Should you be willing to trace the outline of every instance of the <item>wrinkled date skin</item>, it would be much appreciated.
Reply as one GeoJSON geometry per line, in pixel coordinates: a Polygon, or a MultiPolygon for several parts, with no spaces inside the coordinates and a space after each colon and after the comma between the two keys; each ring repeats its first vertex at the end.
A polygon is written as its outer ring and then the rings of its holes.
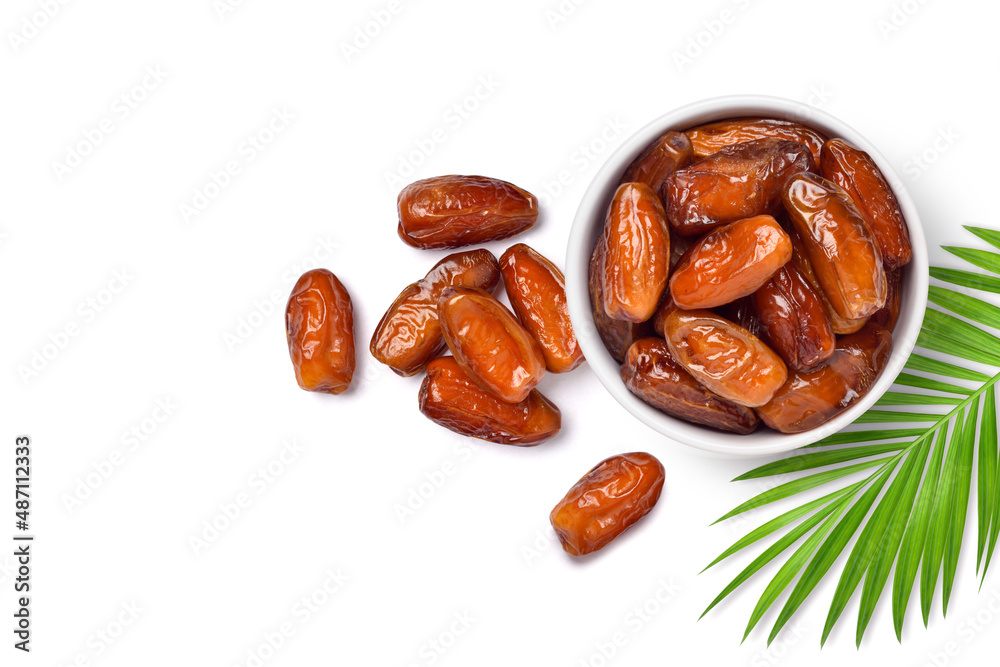
{"type": "Polygon", "coordinates": [[[714,228],[727,223],[764,214],[773,214],[779,209],[782,190],[788,178],[798,173],[815,170],[815,162],[808,148],[801,143],[777,139],[763,139],[721,148],[720,151],[668,176],[663,185],[663,198],[668,219],[674,231],[681,236],[698,236],[714,228]]]}
{"type": "Polygon", "coordinates": [[[400,192],[397,203],[399,216],[398,234],[405,243],[419,248],[454,248],[508,238],[533,226],[538,218],[538,201],[534,195],[510,183],[489,177],[449,175],[426,179],[410,184],[400,192]]]}
{"type": "Polygon", "coordinates": [[[762,287],[754,294],[754,303],[766,340],[791,369],[800,370],[810,368],[826,360],[834,353],[836,340],[824,305],[807,280],[792,262],[783,267],[762,287]]]}
{"type": "Polygon", "coordinates": [[[508,249],[501,257],[500,264],[506,292],[514,312],[520,321],[536,340],[542,350],[547,371],[561,373],[573,370],[583,362],[584,358],[574,333],[568,311],[563,274],[553,263],[525,244],[518,244],[508,249]]]}
{"type": "Polygon", "coordinates": [[[799,142],[807,146],[812,154],[814,159],[818,163],[821,157],[821,151],[826,140],[824,136],[812,129],[797,123],[775,119],[755,118],[735,118],[711,123],[691,128],[685,132],[692,144],[695,156],[702,157],[711,155],[728,146],[766,138],[774,138],[799,142]]]}
{"type": "Polygon", "coordinates": [[[887,281],[888,289],[886,303],[884,307],[878,311],[871,317],[871,321],[876,322],[890,331],[893,332],[897,323],[900,311],[902,296],[901,273],[899,269],[887,272],[887,281]]]}
{"type": "Polygon", "coordinates": [[[693,152],[691,142],[685,133],[670,131],[660,137],[651,145],[630,165],[622,179],[622,183],[635,182],[641,182],[647,185],[655,192],[659,192],[666,177],[675,171],[687,165],[693,159],[693,152]]]}
{"type": "Polygon", "coordinates": [[[625,362],[621,368],[622,380],[631,392],[648,404],[677,418],[725,431],[746,434],[755,430],[760,422],[756,413],[751,409],[726,400],[707,390],[673,359],[666,341],[660,338],[645,338],[637,341],[630,348],[625,362]]]}
{"type": "Polygon", "coordinates": [[[526,399],[545,373],[544,357],[539,346],[508,309],[487,292],[474,288],[448,286],[444,289],[438,303],[438,312],[445,341],[459,365],[482,387],[504,401],[518,403],[526,399]]]}
{"type": "Polygon", "coordinates": [[[845,319],[838,314],[823,291],[813,269],[805,249],[804,243],[795,228],[790,226],[788,230],[793,246],[793,253],[792,262],[809,283],[813,290],[820,299],[825,309],[833,331],[837,335],[854,333],[861,329],[868,321],[868,317],[856,319],[845,319]]]}
{"type": "Polygon", "coordinates": [[[913,254],[907,226],[894,194],[881,171],[867,153],[851,146],[840,139],[832,139],[824,145],[820,162],[820,172],[822,176],[839,186],[850,195],[864,216],[879,246],[885,267],[890,270],[908,264],[913,254]]]}
{"type": "Polygon", "coordinates": [[[843,318],[854,320],[870,316],[885,304],[887,288],[885,274],[880,252],[864,218],[858,210],[850,196],[835,184],[815,174],[800,174],[789,180],[783,195],[785,205],[794,226],[803,242],[806,253],[820,286],[836,312],[843,318]]]}
{"type": "Polygon", "coordinates": [[[787,368],[779,356],[758,338],[745,329],[709,311],[703,310],[686,311],[676,310],[667,317],[664,324],[665,336],[673,358],[705,387],[725,399],[747,407],[754,407],[766,404],[787,379],[787,368]]]}
{"type": "Polygon", "coordinates": [[[478,287],[492,293],[500,279],[500,268],[495,256],[485,248],[448,255],[431,269],[424,279],[410,285],[403,290],[386,312],[377,326],[370,343],[370,351],[373,357],[401,376],[412,376],[446,349],[438,318],[437,303],[443,289],[448,286],[478,287]]]}
{"type": "Polygon", "coordinates": [[[602,274],[605,312],[614,319],[632,322],[644,322],[652,316],[667,284],[667,275],[670,271],[670,234],[660,200],[649,186],[639,183],[627,183],[619,187],[609,209],[602,236],[604,263],[602,274]]]}
{"type": "Polygon", "coordinates": [[[561,414],[558,408],[536,390],[532,390],[524,400],[518,403],[507,403],[481,388],[459,365],[453,357],[441,357],[430,362],[419,392],[419,408],[422,413],[436,423],[457,433],[497,443],[524,446],[536,445],[555,436],[561,428],[561,414]]]}
{"type": "Polygon", "coordinates": [[[784,433],[798,433],[815,428],[843,412],[868,392],[886,365],[892,348],[892,337],[888,330],[874,322],[869,322],[859,332],[839,338],[834,355],[824,363],[810,370],[793,372],[786,382],[766,405],[757,408],[758,415],[771,428],[784,433]]]}
{"type": "Polygon", "coordinates": [[[355,369],[356,359],[352,301],[346,289],[333,273],[325,269],[314,269],[303,274],[293,288],[286,309],[286,332],[290,355],[299,386],[306,390],[340,395],[350,386],[355,369]]]}
{"type": "Polygon", "coordinates": [[[726,304],[753,293],[771,278],[792,257],[792,245],[789,236],[771,216],[762,215],[732,223],[712,231],[694,245],[679,262],[670,279],[670,292],[674,302],[681,309],[711,308],[726,304]]]}
{"type": "Polygon", "coordinates": [[[623,362],[629,348],[635,340],[651,334],[652,329],[648,322],[635,323],[611,318],[604,309],[603,283],[603,260],[604,246],[600,238],[593,250],[588,274],[592,313],[596,329],[606,349],[619,364],[623,362]]]}
{"type": "Polygon", "coordinates": [[[574,556],[582,556],[601,549],[649,512],[658,501],[666,475],[662,464],[652,455],[645,453],[629,453],[608,458],[597,465],[575,484],[550,513],[550,521],[566,552],[574,556]]]}

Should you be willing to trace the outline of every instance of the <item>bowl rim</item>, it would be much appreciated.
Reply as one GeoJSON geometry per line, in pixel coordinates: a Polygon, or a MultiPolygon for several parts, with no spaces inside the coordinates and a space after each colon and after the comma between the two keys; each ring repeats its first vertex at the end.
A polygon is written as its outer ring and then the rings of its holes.
{"type": "Polygon", "coordinates": [[[691,446],[712,453],[739,456],[761,456],[786,452],[811,444],[848,426],[875,403],[891,386],[903,368],[916,342],[926,308],[929,279],[927,244],[916,206],[894,168],[875,146],[850,125],[823,110],[796,100],[766,95],[727,95],[700,100],[674,109],[651,121],[629,137],[606,159],[588,186],[582,198],[570,231],[566,261],[566,282],[568,311],[581,348],[591,368],[607,391],[630,413],[670,442],[691,446]],[[625,169],[645,147],[667,130],[682,130],[704,123],[730,118],[755,116],[791,120],[813,127],[829,137],[839,137],[869,154],[882,172],[893,191],[907,224],[913,250],[911,262],[904,267],[903,304],[893,335],[893,348],[885,369],[868,393],[840,415],[811,430],[796,434],[783,434],[762,427],[748,436],[718,431],[673,417],[650,406],[629,391],[620,378],[620,366],[605,348],[592,319],[588,281],[588,267],[593,244],[602,228],[608,205],[625,169]]]}

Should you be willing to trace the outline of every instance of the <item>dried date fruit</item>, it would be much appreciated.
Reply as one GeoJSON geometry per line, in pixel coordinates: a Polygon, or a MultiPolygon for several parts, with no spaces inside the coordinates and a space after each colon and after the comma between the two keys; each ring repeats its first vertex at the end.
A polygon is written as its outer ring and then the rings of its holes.
{"type": "Polygon", "coordinates": [[[697,161],[667,177],[663,186],[663,199],[668,220],[673,230],[681,236],[697,236],[723,224],[764,214],[775,214],[780,206],[781,194],[786,181],[793,175],[815,169],[815,162],[808,148],[801,143],[777,139],[763,139],[721,148],[719,152],[697,161]]]}
{"type": "Polygon", "coordinates": [[[696,157],[703,157],[711,155],[728,146],[766,138],[773,138],[796,141],[807,146],[812,154],[814,159],[818,163],[821,156],[821,150],[826,140],[821,134],[810,128],[795,122],[765,118],[735,118],[709,123],[692,128],[686,131],[692,145],[696,157]]]}
{"type": "Polygon", "coordinates": [[[499,282],[500,268],[495,256],[485,248],[450,254],[434,266],[423,279],[412,284],[403,290],[386,312],[377,326],[370,343],[370,351],[373,357],[401,376],[412,376],[421,370],[428,362],[441,354],[446,348],[437,313],[437,301],[443,289],[448,286],[479,287],[491,293],[499,282]]]}
{"type": "Polygon", "coordinates": [[[631,392],[648,404],[677,418],[725,431],[746,434],[755,430],[760,422],[756,413],[751,409],[726,400],[707,390],[681,366],[673,360],[668,344],[662,338],[646,338],[636,341],[630,348],[625,362],[621,368],[622,380],[631,392]]]}
{"type": "Polygon", "coordinates": [[[717,314],[726,319],[737,324],[762,340],[764,339],[763,328],[756,310],[753,297],[749,296],[737,300],[720,308],[716,309],[717,314]]]}
{"type": "Polygon", "coordinates": [[[604,309],[603,285],[603,264],[604,246],[600,238],[594,247],[588,273],[592,313],[596,329],[605,347],[615,360],[620,363],[624,360],[628,349],[634,341],[651,333],[652,329],[648,322],[635,323],[611,318],[604,309]]]}
{"type": "Polygon", "coordinates": [[[809,283],[821,301],[825,309],[833,331],[837,335],[854,333],[861,329],[868,321],[868,317],[856,319],[847,319],[840,316],[827,298],[821,287],[810,262],[803,242],[793,226],[786,228],[792,241],[793,247],[793,253],[792,262],[809,283]]]}
{"type": "Polygon", "coordinates": [[[486,291],[475,288],[449,286],[444,289],[438,302],[438,310],[442,331],[449,348],[458,363],[481,387],[507,402],[518,403],[526,399],[545,373],[544,357],[537,343],[509,310],[486,291]]]}
{"type": "Polygon", "coordinates": [[[714,230],[693,245],[678,264],[669,281],[671,297],[678,308],[686,309],[711,308],[726,304],[753,293],[771,278],[793,255],[790,237],[771,216],[762,215],[734,222],[714,230]]]}
{"type": "Polygon", "coordinates": [[[286,309],[286,334],[291,358],[299,386],[304,390],[336,394],[344,392],[351,383],[355,369],[356,359],[352,301],[346,289],[333,273],[325,269],[314,269],[303,274],[293,288],[286,309]]]}
{"type": "Polygon", "coordinates": [[[876,322],[890,331],[893,332],[897,323],[900,311],[902,295],[901,284],[901,271],[898,269],[887,272],[887,297],[885,306],[874,314],[871,318],[871,321],[876,322]]]}
{"type": "Polygon", "coordinates": [[[664,295],[653,316],[650,321],[653,329],[659,336],[664,337],[664,327],[666,319],[677,307],[670,294],[668,289],[664,295]]]}
{"type": "Polygon", "coordinates": [[[567,307],[564,276],[560,270],[550,261],[525,244],[517,244],[508,249],[501,257],[500,264],[506,292],[514,313],[540,346],[547,370],[554,373],[568,372],[580,365],[584,359],[573,330],[567,307]]]}
{"type": "Polygon", "coordinates": [[[652,455],[638,452],[614,456],[601,462],[576,483],[550,513],[550,521],[565,551],[574,556],[581,556],[601,549],[649,512],[658,501],[666,475],[662,464],[652,455]]]}
{"type": "Polygon", "coordinates": [[[869,154],[851,146],[841,139],[831,139],[824,145],[820,162],[820,172],[822,176],[839,186],[850,195],[867,222],[879,246],[886,269],[895,269],[910,262],[912,251],[907,226],[895,196],[884,176],[869,154]]]}
{"type": "Polygon", "coordinates": [[[627,183],[619,187],[610,206],[601,240],[604,256],[602,276],[602,289],[605,311],[611,318],[642,323],[652,316],[666,286],[669,271],[670,239],[661,201],[649,187],[641,183],[627,183]]]}
{"type": "Polygon", "coordinates": [[[812,369],[793,372],[785,383],[768,403],[756,409],[766,426],[784,433],[797,433],[813,429],[840,414],[869,392],[887,363],[892,348],[892,337],[888,330],[874,322],[869,322],[859,332],[839,338],[835,352],[826,362],[812,369]]]}
{"type": "Polygon", "coordinates": [[[783,195],[785,206],[804,245],[805,251],[822,290],[838,314],[845,319],[858,319],[869,316],[885,304],[887,285],[880,251],[864,218],[849,195],[835,184],[815,174],[799,174],[789,180],[783,195]]]}
{"type": "Polygon", "coordinates": [[[806,279],[792,262],[777,271],[773,277],[754,294],[754,303],[767,341],[791,369],[800,370],[810,368],[829,358],[834,352],[836,341],[824,304],[806,279]]]}
{"type": "Polygon", "coordinates": [[[673,131],[668,131],[660,137],[635,159],[626,171],[621,183],[636,182],[641,182],[649,186],[654,192],[658,192],[667,176],[677,170],[687,165],[693,157],[693,153],[690,140],[684,133],[673,131]]]}
{"type": "Polygon", "coordinates": [[[481,388],[459,365],[453,357],[441,357],[427,364],[427,374],[419,390],[419,406],[422,413],[436,423],[457,433],[497,443],[524,446],[536,445],[555,436],[561,428],[561,414],[558,408],[536,390],[532,390],[524,400],[518,403],[507,403],[481,388]]]}
{"type": "Polygon", "coordinates": [[[670,233],[670,272],[672,273],[674,269],[686,253],[697,240],[696,238],[678,236],[671,228],[670,233]]]}
{"type": "Polygon", "coordinates": [[[449,175],[426,179],[410,184],[400,192],[397,203],[399,216],[398,234],[405,243],[420,248],[453,248],[503,239],[524,231],[534,225],[538,217],[538,201],[534,195],[510,183],[489,177],[449,175]]]}
{"type": "Polygon", "coordinates": [[[676,310],[664,320],[665,337],[674,359],[703,385],[711,391],[725,399],[749,407],[755,407],[767,403],[787,378],[787,369],[781,358],[758,338],[745,329],[709,311],[703,310],[684,311],[676,310]]]}

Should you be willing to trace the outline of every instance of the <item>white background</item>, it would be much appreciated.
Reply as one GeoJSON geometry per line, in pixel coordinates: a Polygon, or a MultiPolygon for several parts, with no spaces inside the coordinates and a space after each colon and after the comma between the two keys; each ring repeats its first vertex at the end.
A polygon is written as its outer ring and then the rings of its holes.
{"type": "Polygon", "coordinates": [[[485,665],[814,664],[971,665],[994,661],[1000,641],[1000,581],[995,570],[977,595],[972,539],[967,539],[949,617],[942,620],[938,596],[926,631],[912,601],[901,648],[883,599],[860,653],[854,648],[855,599],[823,652],[818,643],[835,579],[824,583],[769,652],[763,648],[774,614],[741,646],[743,627],[766,581],[759,578],[699,623],[700,611],[748,559],[699,575],[702,566],[771,512],[709,528],[713,519],[761,490],[760,484],[727,482],[758,462],[709,458],[662,438],[627,416],[584,366],[568,376],[546,377],[541,388],[564,412],[561,436],[535,449],[517,449],[462,439],[422,418],[415,403],[420,378],[401,379],[372,361],[366,347],[375,323],[396,294],[446,253],[409,249],[396,236],[395,199],[400,183],[443,173],[482,173],[510,180],[543,196],[543,220],[521,239],[561,264],[575,205],[602,160],[630,133],[673,107],[711,96],[741,92],[779,95],[817,105],[859,129],[896,165],[922,213],[934,264],[948,263],[940,243],[977,244],[960,224],[996,225],[997,8],[984,2],[844,1],[585,2],[512,0],[491,5],[453,0],[342,2],[185,0],[176,2],[7,0],[0,16],[0,309],[3,313],[2,541],[13,532],[9,494],[15,434],[34,438],[34,651],[28,657],[12,649],[11,549],[0,549],[2,665],[251,665],[262,652],[265,665],[485,665]],[[668,471],[664,496],[646,520],[596,557],[574,562],[553,544],[547,512],[580,475],[605,456],[640,449],[656,453],[668,471]],[[345,282],[355,301],[359,367],[352,391],[336,398],[298,390],[288,359],[281,312],[294,279],[317,259],[345,282]],[[293,440],[300,451],[267,481],[259,473],[293,440]],[[374,12],[386,23],[353,54],[345,53],[374,12]],[[223,188],[212,183],[229,161],[240,169],[223,188]],[[329,572],[348,579],[332,594],[321,591],[329,572]],[[599,649],[618,634],[626,640],[608,660],[599,649]],[[292,632],[274,652],[264,642],[284,627],[292,632]],[[422,506],[401,519],[398,509],[423,492],[422,506]],[[247,500],[234,520],[219,516],[242,496],[247,500]],[[294,118],[267,134],[276,110],[294,118]],[[569,179],[560,194],[551,185],[562,171],[569,179]],[[306,615],[300,598],[324,601],[306,615]],[[647,603],[653,612],[641,620],[632,610],[647,603]]]}

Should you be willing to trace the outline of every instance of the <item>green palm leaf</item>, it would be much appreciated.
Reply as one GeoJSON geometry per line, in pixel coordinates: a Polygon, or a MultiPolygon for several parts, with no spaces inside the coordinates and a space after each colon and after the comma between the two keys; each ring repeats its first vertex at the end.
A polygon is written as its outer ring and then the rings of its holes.
{"type": "Polygon", "coordinates": [[[977,572],[981,571],[984,579],[989,565],[989,556],[983,564],[983,556],[989,544],[988,552],[991,556],[996,546],[1000,511],[998,507],[1000,489],[998,485],[1000,473],[999,467],[996,404],[994,387],[990,386],[984,397],[983,416],[980,435],[980,448],[978,494],[979,537],[977,555],[977,572]]]}
{"type": "MultiPolygon", "coordinates": [[[[823,439],[791,457],[764,464],[740,476],[735,481],[790,475],[794,477],[738,506],[718,521],[817,489],[829,489],[821,498],[803,503],[760,525],[726,550],[705,569],[758,545],[764,549],[713,601],[703,613],[707,613],[771,562],[780,565],[753,608],[744,640],[778,601],[785,598],[768,638],[769,644],[808,600],[822,580],[836,571],[840,574],[820,640],[824,644],[860,588],[856,640],[859,646],[882,596],[888,588],[896,637],[901,641],[903,622],[915,587],[919,589],[921,613],[926,626],[934,596],[940,588],[943,614],[947,614],[964,539],[975,473],[976,565],[982,586],[1000,537],[1000,461],[995,384],[1000,380],[1000,335],[986,329],[1000,330],[1000,307],[968,293],[971,289],[1000,295],[1000,254],[989,250],[948,246],[944,249],[986,273],[932,267],[931,277],[964,289],[960,291],[938,285],[930,286],[928,308],[916,346],[924,351],[912,354],[896,383],[856,424],[895,424],[899,427],[844,431],[823,439]],[[840,559],[852,539],[854,543],[846,558],[840,559]],[[989,369],[970,368],[968,362],[983,365],[989,369]],[[894,569],[891,588],[886,587],[894,569]]],[[[966,227],[972,234],[1000,250],[1000,231],[966,227]]]]}

